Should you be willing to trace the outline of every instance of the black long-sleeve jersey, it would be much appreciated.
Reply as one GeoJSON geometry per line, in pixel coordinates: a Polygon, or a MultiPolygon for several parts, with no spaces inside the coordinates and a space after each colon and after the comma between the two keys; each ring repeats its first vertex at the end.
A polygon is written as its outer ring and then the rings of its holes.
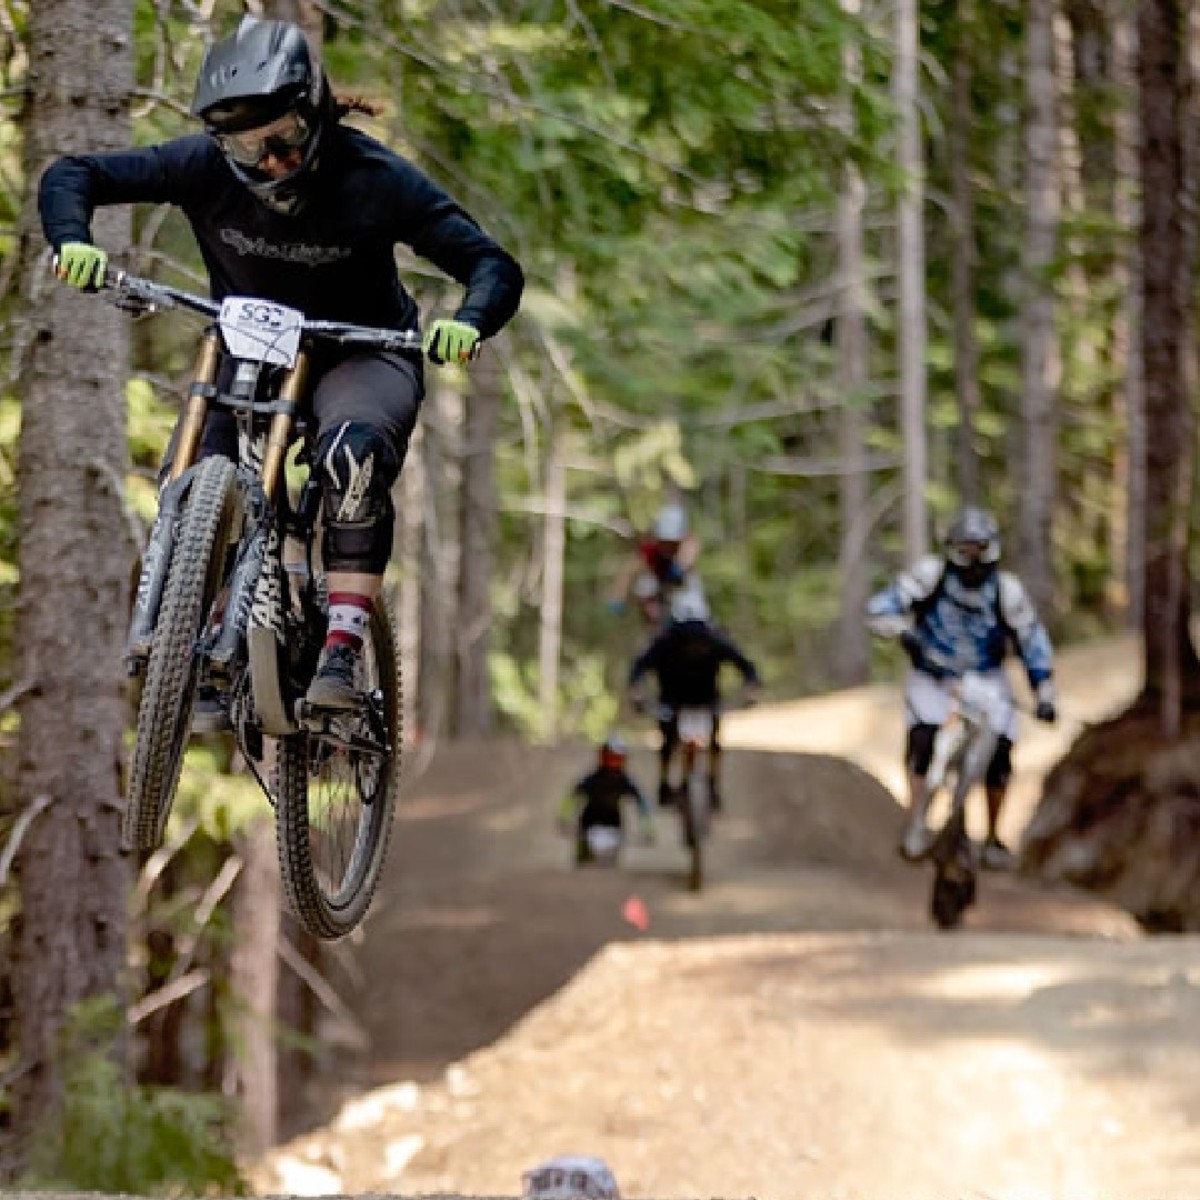
{"type": "Polygon", "coordinates": [[[650,811],[647,801],[635,782],[624,770],[600,767],[579,781],[565,805],[579,804],[578,820],[581,828],[585,830],[594,825],[621,827],[621,801],[627,797],[634,801],[643,817],[649,817],[650,811]]]}
{"type": "Polygon", "coordinates": [[[65,241],[91,241],[91,217],[98,206],[137,202],[168,203],[180,208],[191,225],[209,274],[214,301],[230,295],[256,295],[298,308],[310,317],[401,329],[418,327],[418,307],[400,282],[393,247],[402,242],[451,276],[467,290],[455,318],[473,324],[485,338],[495,333],[516,313],[524,283],[520,266],[459,205],[410,162],[361,131],[338,123],[328,128],[303,209],[294,215],[278,214],[257,200],[232,172],[215,140],[203,133],[140,149],[68,156],[51,164],[40,181],[39,206],[45,235],[56,251],[65,241]]]}
{"type": "Polygon", "coordinates": [[[657,635],[635,660],[630,669],[629,684],[634,685],[647,673],[653,671],[658,678],[661,703],[670,707],[700,707],[716,704],[719,699],[718,677],[723,664],[730,663],[740,671],[746,684],[759,684],[759,674],[755,666],[726,634],[701,622],[684,622],[671,625],[657,635]]]}

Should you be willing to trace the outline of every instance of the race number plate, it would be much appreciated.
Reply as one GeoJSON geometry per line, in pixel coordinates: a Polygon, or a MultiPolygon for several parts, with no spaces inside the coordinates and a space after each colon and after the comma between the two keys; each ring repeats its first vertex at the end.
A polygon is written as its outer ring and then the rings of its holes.
{"type": "Polygon", "coordinates": [[[304,315],[297,310],[257,298],[232,296],[223,301],[218,318],[228,350],[235,357],[286,367],[294,365],[298,353],[304,315]]]}

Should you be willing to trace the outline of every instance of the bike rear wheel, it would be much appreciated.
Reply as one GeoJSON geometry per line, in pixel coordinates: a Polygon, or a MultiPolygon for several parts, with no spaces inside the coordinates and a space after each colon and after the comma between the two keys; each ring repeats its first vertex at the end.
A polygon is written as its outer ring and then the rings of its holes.
{"type": "Polygon", "coordinates": [[[704,879],[704,857],[703,846],[707,832],[709,813],[708,784],[699,765],[697,753],[697,761],[689,770],[679,802],[684,829],[684,835],[689,851],[688,887],[693,893],[702,890],[704,879]]]}
{"type": "Polygon", "coordinates": [[[125,842],[134,849],[151,850],[161,843],[179,779],[190,728],[201,662],[198,647],[219,588],[235,509],[235,468],[231,460],[216,455],[202,460],[187,497],[158,616],[138,712],[136,738],[122,831],[125,842]]]}
{"type": "Polygon", "coordinates": [[[346,935],[364,918],[379,880],[388,846],[398,784],[400,725],[400,693],[398,659],[392,627],[384,604],[374,610],[360,660],[358,685],[368,698],[368,712],[335,717],[328,733],[306,730],[279,740],[276,818],[277,842],[285,899],[305,929],[318,938],[332,940],[346,935]],[[386,747],[386,752],[364,748],[367,741],[386,747]],[[346,735],[354,735],[360,740],[354,745],[346,735]]]}

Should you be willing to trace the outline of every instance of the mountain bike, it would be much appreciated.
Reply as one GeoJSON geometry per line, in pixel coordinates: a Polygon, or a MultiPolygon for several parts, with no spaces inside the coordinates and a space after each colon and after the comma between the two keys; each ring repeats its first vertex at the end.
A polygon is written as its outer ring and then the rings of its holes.
{"type": "Polygon", "coordinates": [[[949,790],[950,804],[948,816],[934,838],[927,856],[935,868],[930,897],[930,915],[939,928],[948,929],[958,926],[964,912],[975,902],[979,866],[975,847],[966,829],[966,802],[970,791],[984,779],[1000,738],[1012,716],[1013,704],[1001,675],[967,672],[958,679],[953,690],[951,710],[935,736],[933,757],[927,778],[931,803],[941,789],[949,790]]]}
{"type": "Polygon", "coordinates": [[[669,770],[677,758],[680,765],[678,783],[671,785],[672,802],[680,817],[683,840],[689,852],[688,888],[696,893],[702,889],[704,880],[704,845],[710,831],[713,812],[712,785],[708,769],[717,717],[731,706],[717,703],[704,706],[679,706],[655,705],[648,710],[661,724],[676,723],[678,742],[669,770]]]}
{"type": "Polygon", "coordinates": [[[131,848],[148,851],[161,843],[179,780],[200,682],[228,693],[230,723],[244,758],[273,807],[285,900],[305,928],[320,939],[341,938],[362,921],[377,885],[387,848],[396,796],[400,730],[398,653],[386,605],[377,603],[364,642],[356,682],[363,698],[357,710],[333,713],[310,709],[303,698],[317,666],[327,624],[328,588],[319,556],[320,488],[310,471],[293,503],[285,477],[289,452],[300,443],[299,467],[310,466],[310,433],[302,412],[312,347],[319,339],[354,347],[410,352],[420,349],[419,334],[309,319],[297,310],[260,298],[237,296],[217,302],[119,271],[111,273],[103,293],[121,308],[136,314],[180,308],[209,317],[141,569],[127,643],[127,669],[143,681],[122,834],[131,848]],[[216,408],[233,413],[238,429],[238,460],[198,454],[207,415],[216,408]]]}

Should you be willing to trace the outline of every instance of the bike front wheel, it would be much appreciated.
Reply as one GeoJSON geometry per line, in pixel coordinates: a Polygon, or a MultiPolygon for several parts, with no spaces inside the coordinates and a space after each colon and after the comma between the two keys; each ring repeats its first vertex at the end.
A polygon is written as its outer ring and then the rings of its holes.
{"type": "Polygon", "coordinates": [[[136,739],[123,824],[123,838],[131,848],[149,851],[161,843],[180,776],[184,752],[188,740],[201,662],[199,645],[219,589],[236,506],[234,463],[215,455],[201,461],[188,494],[164,590],[138,711],[136,739]]]}
{"type": "Polygon", "coordinates": [[[321,729],[307,729],[279,740],[276,815],[278,853],[285,897],[291,910],[309,933],[327,941],[347,935],[365,916],[380,877],[388,845],[398,786],[400,727],[400,692],[398,659],[394,633],[384,604],[375,607],[359,661],[357,685],[366,697],[365,711],[329,717],[321,729]]]}
{"type": "Polygon", "coordinates": [[[930,897],[930,916],[939,929],[946,930],[954,928],[961,922],[963,914],[976,900],[976,871],[972,846],[965,826],[965,809],[957,803],[944,827],[939,833],[929,855],[935,868],[930,897]]]}
{"type": "Polygon", "coordinates": [[[704,881],[704,842],[707,834],[710,813],[708,783],[697,764],[689,772],[679,801],[685,841],[689,851],[688,888],[695,893],[702,889],[704,881]]]}

